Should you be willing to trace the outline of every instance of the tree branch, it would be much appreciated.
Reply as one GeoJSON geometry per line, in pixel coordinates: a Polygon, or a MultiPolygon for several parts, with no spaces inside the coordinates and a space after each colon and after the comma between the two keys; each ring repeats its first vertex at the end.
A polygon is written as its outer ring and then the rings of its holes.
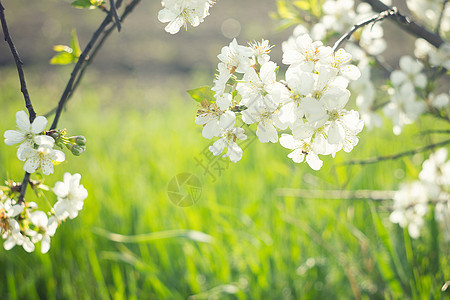
{"type": "Polygon", "coordinates": [[[116,3],[115,5],[114,0],[109,0],[110,6],[110,10],[113,15],[115,23],[117,26],[118,32],[120,32],[121,28],[121,21],[118,15],[116,8],[116,3]]]}
{"type": "Polygon", "coordinates": [[[342,44],[351,37],[354,32],[360,28],[370,24],[375,23],[389,17],[395,16],[398,12],[396,7],[391,8],[387,7],[389,8],[381,12],[377,15],[367,20],[357,24],[352,27],[350,31],[349,31],[340,38],[336,42],[333,47],[333,51],[336,51],[341,45],[342,44]]]}
{"type": "Polygon", "coordinates": [[[442,5],[442,9],[441,9],[437,24],[436,26],[435,33],[440,36],[439,32],[441,24],[445,9],[446,5],[448,2],[448,0],[444,0],[442,5]]]}
{"type": "Polygon", "coordinates": [[[386,160],[393,160],[406,156],[414,155],[414,154],[427,151],[447,144],[450,144],[450,139],[418,148],[395,154],[370,158],[369,159],[357,160],[352,160],[339,164],[340,166],[345,165],[362,165],[375,163],[386,160]]]}
{"type": "MultiPolygon", "coordinates": [[[[45,116],[48,117],[54,112],[56,112],[54,120],[50,129],[55,129],[58,123],[60,116],[65,105],[70,98],[82,79],[85,69],[89,65],[103,44],[105,40],[119,23],[114,23],[110,28],[105,30],[112,21],[112,14],[110,13],[105,18],[96,31],[95,31],[88,44],[80,56],[72,72],[63,94],[60,99],[57,107],[49,111],[45,116]],[[92,53],[89,53],[92,49],[92,53]]],[[[125,9],[120,18],[120,22],[123,22],[141,0],[134,0],[126,6],[125,9]]],[[[118,0],[115,6],[120,7],[122,0],[118,0]]]]}
{"type": "MultiPolygon", "coordinates": [[[[418,38],[422,38],[426,40],[431,44],[437,48],[439,48],[444,42],[442,38],[438,35],[417,24],[409,18],[401,14],[397,10],[397,13],[391,19],[401,28],[412,35],[416,36],[418,38]]],[[[371,5],[372,9],[377,12],[381,13],[392,8],[386,5],[382,2],[378,0],[362,0],[366,2],[371,5]]]]}
{"type": "Polygon", "coordinates": [[[16,65],[19,77],[21,87],[21,91],[24,97],[27,110],[28,110],[30,123],[32,123],[36,117],[36,114],[30,99],[26,84],[24,72],[22,67],[23,63],[9,33],[5,16],[4,11],[5,9],[0,0],[0,18],[5,40],[8,44],[14,58],[16,65]]]}

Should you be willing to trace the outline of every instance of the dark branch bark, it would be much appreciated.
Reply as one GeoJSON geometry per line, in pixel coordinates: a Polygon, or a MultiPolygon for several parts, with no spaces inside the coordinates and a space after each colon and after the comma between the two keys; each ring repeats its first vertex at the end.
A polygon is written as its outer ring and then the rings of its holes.
{"type": "MultiPolygon", "coordinates": [[[[397,10],[397,12],[393,18],[389,18],[392,20],[401,28],[407,32],[417,37],[418,38],[422,38],[426,40],[431,44],[437,48],[439,48],[444,42],[442,38],[438,35],[417,24],[409,18],[401,14],[397,10]]],[[[362,0],[366,2],[371,5],[373,10],[380,13],[392,8],[388,6],[382,2],[378,0],[362,0]]]]}
{"type": "Polygon", "coordinates": [[[121,21],[118,15],[116,8],[116,3],[115,5],[114,0],[109,0],[110,4],[110,10],[113,15],[115,23],[117,26],[118,31],[120,32],[121,28],[121,21]]]}
{"type": "Polygon", "coordinates": [[[0,18],[5,40],[8,44],[14,58],[16,65],[19,77],[21,87],[21,91],[23,94],[25,100],[25,104],[27,109],[29,113],[29,118],[31,124],[36,117],[36,114],[30,99],[26,84],[24,72],[22,67],[23,63],[9,33],[5,16],[4,11],[5,9],[0,0],[0,18]]]}
{"type": "Polygon", "coordinates": [[[437,143],[432,144],[422,147],[395,154],[370,158],[369,159],[357,160],[352,160],[345,162],[339,165],[363,165],[375,163],[382,161],[389,160],[393,160],[406,156],[415,155],[413,154],[419,153],[449,144],[450,144],[450,138],[449,140],[445,140],[437,143]]]}
{"type": "MultiPolygon", "coordinates": [[[[52,110],[46,114],[46,116],[51,115],[55,110],[56,113],[50,130],[55,129],[59,121],[60,116],[65,105],[80,82],[85,69],[103,44],[104,41],[109,35],[117,24],[115,22],[107,31],[106,29],[112,22],[112,14],[110,13],[105,18],[93,35],[91,39],[79,58],[72,72],[63,94],[59,100],[57,108],[52,110]],[[103,34],[102,38],[99,37],[103,34]],[[90,54],[91,49],[92,53],[90,54]]],[[[141,0],[134,0],[127,5],[120,19],[122,23],[126,17],[141,0]]],[[[117,7],[121,6],[122,0],[117,0],[117,7]]]]}

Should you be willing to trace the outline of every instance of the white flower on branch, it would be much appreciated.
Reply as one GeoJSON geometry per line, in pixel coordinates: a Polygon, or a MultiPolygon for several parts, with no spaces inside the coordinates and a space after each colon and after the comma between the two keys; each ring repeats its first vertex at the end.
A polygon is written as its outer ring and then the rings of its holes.
{"type": "Polygon", "coordinates": [[[37,227],[38,231],[35,231],[30,229],[25,232],[31,237],[31,240],[34,244],[40,241],[41,243],[41,252],[44,254],[48,252],[50,248],[50,239],[55,233],[58,226],[58,222],[55,216],[48,218],[44,211],[35,211],[30,214],[29,219],[32,224],[37,227]]]}
{"type": "Polygon", "coordinates": [[[315,148],[309,139],[299,140],[295,140],[293,136],[286,134],[282,134],[280,138],[280,144],[284,147],[293,150],[288,156],[290,158],[296,163],[300,163],[304,161],[306,156],[306,161],[310,167],[314,170],[318,170],[322,167],[323,163],[319,158],[315,152],[315,148]]]}
{"type": "Polygon", "coordinates": [[[241,159],[243,154],[243,151],[236,142],[237,139],[242,140],[248,139],[243,128],[231,128],[223,129],[221,134],[221,138],[214,143],[209,149],[213,154],[215,156],[220,155],[227,146],[227,153],[222,156],[224,157],[229,157],[231,161],[235,163],[241,159]]]}
{"type": "Polygon", "coordinates": [[[6,145],[22,144],[18,148],[17,156],[19,157],[24,148],[28,146],[32,146],[34,142],[34,138],[41,133],[43,132],[48,122],[46,118],[42,116],[37,116],[31,124],[28,116],[24,111],[18,111],[16,114],[16,120],[17,130],[9,130],[5,131],[4,136],[6,145]]]}
{"type": "Polygon", "coordinates": [[[54,209],[56,217],[60,220],[64,220],[68,217],[71,219],[77,217],[79,211],[83,208],[84,202],[88,195],[87,191],[81,183],[80,185],[81,175],[77,173],[73,175],[69,173],[65,173],[64,176],[63,181],[58,181],[55,185],[53,192],[57,195],[58,199],[57,203],[54,205],[54,209]]]}
{"type": "Polygon", "coordinates": [[[203,22],[205,17],[209,16],[209,9],[213,4],[214,2],[210,0],[163,0],[161,4],[165,7],[158,13],[158,20],[163,23],[170,23],[165,27],[165,31],[174,34],[178,33],[181,27],[185,27],[187,30],[187,23],[189,23],[194,27],[198,26],[199,24],[203,22]]]}
{"type": "Polygon", "coordinates": [[[41,168],[44,175],[48,175],[53,173],[54,171],[53,161],[59,162],[63,162],[65,160],[65,156],[63,152],[58,150],[53,149],[54,143],[54,138],[45,135],[35,136],[34,140],[37,146],[37,150],[34,147],[28,146],[23,150],[19,158],[25,162],[23,169],[29,173],[33,173],[39,168],[41,168]]]}
{"type": "Polygon", "coordinates": [[[228,110],[231,104],[231,95],[227,93],[221,95],[217,97],[217,101],[205,108],[199,110],[199,114],[195,120],[196,125],[203,125],[202,134],[204,138],[210,139],[221,134],[221,129],[232,127],[236,121],[236,117],[234,112],[228,110]]]}

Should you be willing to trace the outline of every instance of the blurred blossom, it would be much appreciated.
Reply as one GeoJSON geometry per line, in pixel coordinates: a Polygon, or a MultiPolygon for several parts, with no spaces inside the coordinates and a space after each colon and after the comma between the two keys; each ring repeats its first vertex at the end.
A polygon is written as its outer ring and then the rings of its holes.
{"type": "Polygon", "coordinates": [[[391,222],[399,224],[402,228],[408,228],[409,235],[413,238],[418,238],[420,235],[420,229],[424,224],[424,217],[427,212],[428,199],[427,198],[427,191],[424,185],[420,181],[416,181],[409,184],[403,184],[394,196],[394,206],[393,204],[394,211],[391,213],[389,218],[391,222]]]}

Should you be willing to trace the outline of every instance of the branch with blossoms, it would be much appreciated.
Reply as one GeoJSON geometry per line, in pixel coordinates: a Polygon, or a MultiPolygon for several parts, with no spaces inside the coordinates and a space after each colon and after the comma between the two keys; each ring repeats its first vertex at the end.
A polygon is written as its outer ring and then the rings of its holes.
{"type": "MultiPolygon", "coordinates": [[[[4,248],[8,250],[17,245],[21,245],[28,252],[34,251],[34,243],[41,242],[41,252],[46,253],[50,247],[50,237],[54,235],[58,225],[68,218],[72,219],[78,215],[78,211],[82,209],[84,200],[87,196],[87,191],[80,183],[81,175],[66,173],[63,182],[58,182],[53,190],[58,200],[47,214],[39,209],[37,203],[25,201],[26,187],[30,184],[33,189],[38,190],[45,187],[41,181],[37,182],[30,180],[30,175],[38,171],[45,175],[54,173],[54,163],[62,163],[66,158],[64,152],[54,149],[55,145],[61,149],[66,148],[74,155],[81,155],[86,149],[86,139],[82,136],[67,136],[66,129],[56,129],[63,107],[81,80],[81,76],[87,65],[86,60],[91,50],[97,52],[111,31],[106,29],[115,19],[115,23],[109,28],[120,27],[119,18],[114,16],[117,12],[116,8],[120,7],[122,1],[118,0],[116,4],[112,0],[110,10],[105,18],[78,59],[65,90],[59,102],[54,120],[50,130],[45,131],[48,121],[44,116],[36,116],[27,89],[21,59],[9,33],[2,3],[0,1],[0,18],[4,35],[16,63],[22,90],[29,116],[23,111],[17,112],[16,117],[17,130],[8,130],[4,133],[5,143],[9,145],[19,144],[16,157],[24,163],[25,176],[20,185],[10,180],[7,186],[2,187],[0,198],[0,224],[2,237],[5,241],[4,248]],[[95,44],[101,35],[101,43],[95,44]]],[[[141,0],[134,0],[128,4],[124,10],[123,16],[128,15],[141,0]]],[[[96,2],[97,7],[104,10],[103,2],[96,2]]],[[[88,1],[89,6],[93,3],[88,1]]]]}
{"type": "MultiPolygon", "coordinates": [[[[21,87],[29,114],[29,118],[24,111],[17,112],[16,117],[17,130],[8,130],[4,133],[5,143],[9,145],[19,144],[17,152],[17,158],[25,163],[23,168],[26,172],[21,184],[9,180],[6,186],[0,188],[0,227],[5,249],[9,250],[16,245],[21,245],[28,252],[34,251],[36,242],[41,242],[41,253],[46,253],[50,247],[50,239],[55,233],[57,227],[68,218],[73,219],[78,215],[88,194],[86,189],[80,183],[81,175],[66,173],[63,182],[57,182],[53,190],[57,197],[57,201],[48,213],[38,210],[38,204],[24,200],[28,184],[36,191],[49,189],[40,181],[31,180],[29,175],[38,172],[47,175],[54,173],[54,164],[63,162],[66,157],[64,152],[53,147],[66,148],[74,155],[81,155],[86,149],[86,139],[82,136],[67,136],[67,130],[57,128],[63,109],[83,78],[84,73],[111,33],[116,27],[120,32],[121,24],[141,0],[132,0],[124,7],[120,17],[118,11],[122,4],[122,0],[109,0],[109,11],[104,1],[100,0],[74,0],[71,5],[78,8],[96,8],[106,12],[106,16],[94,33],[83,51],[79,49],[76,33],[72,33],[71,47],[67,46],[56,46],[55,50],[59,54],[52,59],[51,63],[63,64],[76,63],[63,93],[56,108],[50,111],[46,116],[55,115],[49,130],[45,130],[48,122],[46,117],[40,116],[36,117],[26,86],[24,73],[22,67],[22,62],[9,34],[3,7],[0,1],[0,17],[5,39],[9,45],[17,66],[21,87]]],[[[162,1],[163,8],[157,17],[163,22],[170,22],[165,31],[176,34],[181,26],[187,27],[188,21],[195,27],[209,14],[208,9],[215,2],[208,0],[196,1],[162,1]]]]}

